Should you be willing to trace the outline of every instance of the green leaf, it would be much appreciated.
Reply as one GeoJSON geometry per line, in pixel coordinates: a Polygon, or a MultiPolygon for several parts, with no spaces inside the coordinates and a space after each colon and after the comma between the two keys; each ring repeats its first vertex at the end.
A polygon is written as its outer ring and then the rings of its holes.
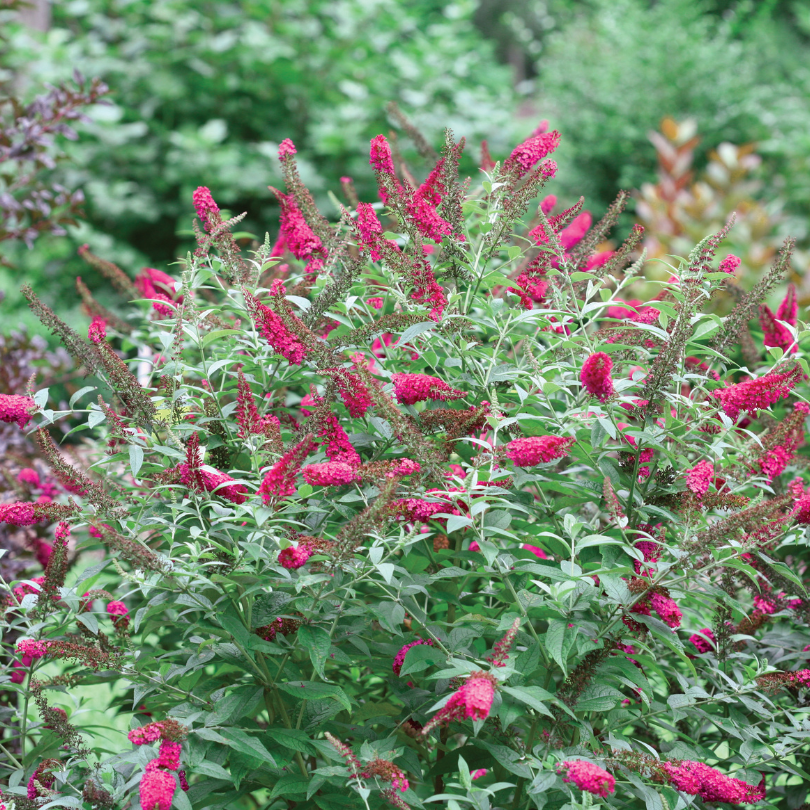
{"type": "Polygon", "coordinates": [[[270,795],[270,800],[274,799],[280,796],[306,794],[309,781],[301,776],[289,775],[281,778],[274,786],[270,795]]]}
{"type": "Polygon", "coordinates": [[[330,652],[331,646],[331,639],[328,632],[322,628],[309,625],[304,625],[299,628],[297,635],[299,642],[308,652],[313,665],[318,675],[324,679],[324,666],[330,652]]]}
{"type": "Polygon", "coordinates": [[[400,674],[401,677],[411,673],[418,672],[428,668],[432,664],[444,664],[446,660],[446,655],[436,648],[425,644],[413,646],[407,651],[400,674]]]}
{"type": "Polygon", "coordinates": [[[224,780],[228,782],[232,781],[231,776],[226,770],[219,765],[206,760],[196,765],[193,772],[221,780],[224,780]]]}
{"type": "Polygon", "coordinates": [[[267,731],[267,735],[277,743],[286,748],[304,753],[309,755],[315,752],[314,748],[310,743],[308,735],[302,731],[293,729],[288,729],[274,728],[267,731]]]}
{"type": "Polygon", "coordinates": [[[131,444],[129,447],[129,456],[130,470],[133,478],[137,478],[139,472],[142,466],[144,458],[144,450],[139,444],[131,444]]]}
{"type": "Polygon", "coordinates": [[[278,684],[278,688],[300,699],[310,700],[315,699],[333,699],[340,703],[347,711],[351,712],[351,705],[349,699],[341,688],[336,686],[310,681],[292,681],[278,684]]]}
{"type": "Polygon", "coordinates": [[[554,717],[550,710],[546,707],[542,701],[551,699],[553,695],[540,687],[535,686],[519,687],[513,687],[501,686],[500,689],[541,714],[552,717],[554,717]]]}
{"type": "Polygon", "coordinates": [[[221,734],[225,739],[227,745],[244,754],[251,756],[257,757],[275,766],[275,761],[272,755],[259,740],[242,730],[234,728],[220,729],[221,734]]]}
{"type": "Polygon", "coordinates": [[[576,628],[569,628],[567,620],[559,619],[550,621],[545,637],[546,648],[567,676],[567,661],[568,655],[573,645],[576,633],[576,628]]]}
{"type": "Polygon", "coordinates": [[[241,331],[236,329],[219,329],[211,332],[204,336],[202,340],[202,346],[205,347],[211,343],[226,335],[232,335],[241,334],[241,331]]]}

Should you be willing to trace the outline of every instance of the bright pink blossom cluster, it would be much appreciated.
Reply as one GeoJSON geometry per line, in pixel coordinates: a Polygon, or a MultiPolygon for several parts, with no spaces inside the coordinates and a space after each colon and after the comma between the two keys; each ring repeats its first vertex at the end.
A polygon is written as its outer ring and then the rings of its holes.
{"type": "MultiPolygon", "coordinates": [[[[269,307],[263,304],[252,296],[247,296],[246,301],[254,321],[262,336],[268,343],[274,351],[288,360],[289,365],[301,365],[308,351],[304,345],[287,327],[279,315],[269,307]]],[[[271,294],[277,298],[284,297],[286,290],[280,279],[275,279],[271,286],[271,294]]]]}
{"type": "Polygon", "coordinates": [[[729,254],[720,262],[719,271],[730,275],[733,275],[736,270],[741,263],[741,259],[733,254],[729,254]]]}
{"type": "Polygon", "coordinates": [[[572,783],[579,789],[605,799],[611,793],[615,792],[615,778],[602,768],[592,763],[582,760],[562,762],[558,767],[559,772],[565,771],[563,782],[572,783]]]}
{"type": "Polygon", "coordinates": [[[450,699],[424,727],[421,733],[425,735],[436,726],[456,720],[468,719],[482,720],[487,718],[494,698],[496,681],[492,675],[477,670],[471,674],[460,688],[452,695],[450,699]]]}
{"type": "Polygon", "coordinates": [[[339,460],[305,466],[301,471],[304,478],[307,483],[314,486],[339,486],[349,484],[360,480],[356,467],[339,460]]]}
{"type": "Polygon", "coordinates": [[[278,561],[281,566],[290,570],[294,570],[302,567],[314,553],[314,548],[309,544],[305,542],[301,542],[296,546],[291,546],[284,549],[279,553],[278,561]]]}
{"type": "Polygon", "coordinates": [[[560,142],[560,133],[555,130],[546,133],[544,123],[547,127],[547,122],[543,122],[537,129],[533,135],[516,147],[504,163],[504,169],[508,171],[516,171],[521,178],[526,174],[538,163],[556,150],[560,142]]]}
{"type": "Polygon", "coordinates": [[[686,485],[689,490],[701,499],[708,491],[710,485],[714,478],[714,467],[709,461],[701,461],[695,467],[688,471],[686,478],[686,485]]]}
{"type": "Polygon", "coordinates": [[[175,292],[175,280],[161,270],[146,267],[135,277],[135,286],[144,298],[152,301],[154,310],[163,318],[174,317],[174,306],[183,302],[183,295],[175,292]]]}
{"type": "MultiPolygon", "coordinates": [[[[236,504],[243,504],[247,499],[248,490],[245,485],[237,482],[230,475],[214,469],[199,468],[198,475],[204,491],[218,495],[236,504]]],[[[194,480],[189,464],[182,463],[175,467],[183,484],[191,489],[196,489],[199,483],[194,480]]]]}
{"type": "Polygon", "coordinates": [[[716,642],[713,631],[709,628],[703,628],[697,633],[690,636],[689,640],[696,648],[699,654],[705,654],[712,651],[716,642]]]}
{"type": "Polygon", "coordinates": [[[209,218],[213,215],[218,216],[220,211],[219,207],[214,200],[210,190],[208,187],[201,186],[196,189],[192,196],[197,215],[204,225],[206,230],[210,230],[210,225],[209,218]]]}
{"type": "Polygon", "coordinates": [[[546,435],[515,439],[506,445],[505,454],[517,467],[528,467],[561,459],[568,456],[571,447],[574,443],[575,438],[546,435]]]}
{"type": "Polygon", "coordinates": [[[294,494],[296,490],[296,479],[303,462],[315,446],[312,436],[308,435],[284,454],[265,474],[261,485],[258,491],[267,506],[274,498],[284,498],[294,494]]]}
{"type": "Polygon", "coordinates": [[[106,323],[105,319],[99,316],[94,316],[88,328],[88,339],[95,344],[99,344],[106,339],[106,323]]]}
{"type": "Polygon", "coordinates": [[[105,610],[112,619],[114,625],[117,629],[124,630],[129,626],[129,614],[126,606],[122,601],[113,600],[108,603],[105,610]]]}
{"type": "Polygon", "coordinates": [[[726,802],[734,804],[753,803],[765,798],[764,776],[759,786],[751,785],[741,780],[726,776],[719,771],[703,763],[690,761],[663,762],[661,766],[668,777],[671,786],[687,794],[700,796],[706,802],[726,802]]]}
{"type": "Polygon", "coordinates": [[[27,396],[17,395],[0,394],[0,421],[8,423],[16,423],[20,428],[24,428],[29,421],[33,418],[29,411],[36,410],[36,405],[33,399],[27,396]]]}
{"type": "Polygon", "coordinates": [[[465,396],[464,392],[453,388],[446,382],[436,377],[419,373],[395,373],[392,377],[395,397],[400,404],[412,405],[427,400],[455,400],[465,396]]]}
{"type": "Polygon", "coordinates": [[[758,410],[770,407],[781,399],[789,397],[790,392],[803,376],[802,368],[797,365],[793,369],[783,372],[772,372],[760,377],[747,380],[715,391],[714,395],[727,415],[732,419],[736,419],[741,411],[745,411],[755,417],[758,410]]]}
{"type": "Polygon", "coordinates": [[[613,365],[611,357],[604,352],[598,352],[589,356],[583,365],[580,377],[583,387],[593,396],[603,402],[613,395],[614,391],[611,374],[613,365]]]}
{"type": "Polygon", "coordinates": [[[393,671],[396,676],[399,676],[407,653],[412,647],[422,645],[433,646],[433,640],[416,639],[415,641],[405,644],[399,651],[395,657],[392,666],[393,671]]]}

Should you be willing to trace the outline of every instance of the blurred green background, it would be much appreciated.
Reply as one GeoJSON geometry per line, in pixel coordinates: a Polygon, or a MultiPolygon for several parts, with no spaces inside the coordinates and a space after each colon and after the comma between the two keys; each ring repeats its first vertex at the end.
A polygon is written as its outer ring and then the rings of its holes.
{"type": "Polygon", "coordinates": [[[587,206],[598,214],[620,188],[636,189],[655,181],[660,156],[648,137],[664,118],[693,119],[701,140],[691,155],[696,173],[711,163],[711,152],[722,142],[753,143],[762,160],[751,175],[758,182],[749,195],[765,202],[770,230],[788,232],[807,242],[810,203],[810,2],[803,0],[508,0],[65,0],[48,6],[41,0],[26,12],[0,9],[0,94],[29,99],[78,70],[109,84],[111,104],[90,109],[91,122],[78,126],[79,139],[57,144],[65,155],[48,177],[86,195],[85,218],[65,236],[41,236],[31,249],[12,241],[0,242],[3,329],[23,324],[40,333],[17,290],[25,280],[68,321],[85,324],[75,289],[76,274],[97,291],[103,281],[75,253],[83,243],[133,274],[145,264],[165,268],[191,246],[192,190],[207,184],[221,206],[233,213],[249,212],[241,227],[260,236],[277,234],[278,207],[267,186],[281,184],[275,149],[288,136],[298,147],[302,174],[329,216],[335,212],[325,192],[338,189],[341,175],[353,176],[362,200],[377,199],[367,158],[369,138],[391,128],[385,103],[394,100],[438,147],[445,125],[468,139],[466,172],[475,174],[481,139],[487,139],[494,157],[502,157],[544,118],[563,134],[556,191],[565,202],[585,194],[587,206]]]}

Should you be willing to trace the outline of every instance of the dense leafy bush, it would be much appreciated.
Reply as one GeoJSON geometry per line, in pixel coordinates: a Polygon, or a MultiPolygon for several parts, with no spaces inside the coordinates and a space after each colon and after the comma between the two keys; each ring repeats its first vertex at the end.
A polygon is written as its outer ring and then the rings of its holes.
{"type": "Polygon", "coordinates": [[[76,393],[67,410],[48,407],[48,390],[2,398],[2,417],[34,435],[50,470],[10,470],[20,494],[0,508],[7,530],[25,534],[48,563],[43,576],[10,583],[2,622],[7,703],[2,756],[17,807],[274,808],[467,807],[580,807],[599,797],[614,808],[679,808],[692,799],[792,808],[808,799],[808,597],[804,586],[810,497],[802,480],[808,338],[791,288],[763,336],[747,331],[759,303],[785,277],[790,246],[725,318],[702,312],[711,297],[735,292],[735,257],[715,258],[726,228],[700,242],[647,304],[629,309],[621,300],[646,265],[633,259],[643,233],[635,227],[618,251],[595,253],[618,216],[626,195],[593,228],[577,207],[554,214],[555,199],[537,195],[552,182],[558,133],[537,132],[501,163],[484,162],[485,182],[458,179],[459,144],[449,135],[441,158],[421,184],[376,136],[370,152],[384,206],[359,203],[350,184],[339,222],[324,219],[298,174],[293,143],[282,141],[282,234],[249,256],[241,254],[208,188],[195,190],[198,248],[185,259],[178,280],[152,268],[132,280],[115,266],[86,254],[140,310],[123,318],[87,298],[93,318],[85,341],[25,290],[33,309],[99,381],[76,393]],[[77,417],[96,458],[89,469],[68,463],[50,437],[53,423],[77,417]],[[106,702],[102,729],[83,719],[106,702]],[[745,335],[747,368],[739,368],[735,344],[745,335]]]}
{"type": "MultiPolygon", "coordinates": [[[[62,312],[77,299],[71,281],[78,273],[97,283],[74,253],[85,241],[112,260],[136,266],[172,261],[192,244],[186,201],[203,174],[218,191],[219,204],[250,215],[242,230],[258,232],[279,215],[276,200],[266,187],[281,182],[273,159],[279,142],[290,135],[308,152],[303,174],[319,201],[327,205],[326,193],[343,175],[356,176],[362,193],[373,192],[355,146],[367,133],[387,126],[386,102],[398,101],[420,128],[438,137],[446,124],[475,141],[494,133],[502,149],[509,143],[514,105],[508,70],[496,64],[491,49],[468,23],[473,9],[469,2],[440,3],[397,0],[252,0],[248,2],[169,0],[76,0],[53,5],[53,29],[42,35],[6,21],[10,39],[1,63],[7,75],[36,93],[43,83],[69,78],[75,66],[110,85],[112,105],[94,114],[95,122],[68,151],[73,162],[62,178],[67,186],[85,190],[88,225],[70,239],[41,246],[35,255],[19,251],[13,261],[31,278],[48,283],[47,299],[62,312]]],[[[3,286],[19,287],[10,277],[3,286]]]]}
{"type": "Polygon", "coordinates": [[[796,218],[792,226],[795,237],[805,238],[807,225],[803,213],[810,198],[810,185],[805,167],[810,153],[810,121],[805,101],[810,87],[810,69],[800,54],[806,50],[809,27],[802,38],[799,27],[757,15],[754,23],[745,25],[745,10],[762,4],[737,4],[736,15],[721,18],[707,13],[713,4],[688,0],[617,0],[594,0],[592,13],[579,15],[574,21],[549,35],[538,65],[541,110],[570,137],[558,160],[572,186],[591,198],[611,199],[617,187],[636,188],[653,177],[656,157],[647,140],[648,132],[657,129],[662,116],[695,119],[703,140],[704,155],[724,141],[740,144],[758,140],[760,152],[768,157],[768,196],[785,195],[796,218]]]}

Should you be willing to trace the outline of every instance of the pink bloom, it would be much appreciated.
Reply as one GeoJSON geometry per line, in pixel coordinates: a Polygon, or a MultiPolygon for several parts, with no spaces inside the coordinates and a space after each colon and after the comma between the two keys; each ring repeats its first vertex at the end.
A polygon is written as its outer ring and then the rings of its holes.
{"type": "Polygon", "coordinates": [[[18,526],[32,525],[44,519],[44,516],[38,516],[35,508],[35,504],[28,502],[15,502],[7,504],[0,504],[0,523],[5,523],[18,526]]]}
{"type": "Polygon", "coordinates": [[[587,211],[581,211],[570,224],[559,233],[558,237],[563,248],[567,251],[572,247],[582,240],[592,224],[592,215],[587,211]]]}
{"type": "Polygon", "coordinates": [[[16,423],[20,428],[24,428],[29,421],[34,417],[28,412],[38,409],[33,399],[28,396],[0,394],[0,421],[8,423],[16,423]]]}
{"type": "MultiPolygon", "coordinates": [[[[320,239],[313,231],[307,222],[292,195],[286,195],[279,191],[274,191],[281,204],[281,216],[280,220],[281,232],[287,247],[296,259],[320,259],[321,266],[327,254],[320,239]]],[[[316,269],[315,263],[311,261],[306,270],[310,272],[316,269]]]]}
{"type": "Polygon", "coordinates": [[[546,463],[566,457],[575,440],[574,438],[549,435],[547,436],[538,436],[516,439],[507,444],[505,453],[517,467],[529,467],[542,463],[546,463]]]}
{"type": "Polygon", "coordinates": [[[112,620],[116,628],[125,629],[129,623],[129,616],[127,607],[122,601],[110,601],[106,607],[106,611],[112,618],[112,620]]]}
{"type": "Polygon", "coordinates": [[[314,442],[310,434],[283,455],[267,472],[258,491],[266,506],[275,498],[283,498],[294,494],[296,490],[296,478],[304,461],[314,447],[314,442]]]}
{"type": "Polygon", "coordinates": [[[408,210],[416,226],[422,235],[440,244],[443,236],[452,233],[452,226],[437,213],[437,206],[442,202],[442,195],[445,191],[441,178],[441,173],[445,158],[441,158],[428,177],[414,193],[412,199],[408,205],[408,210]]]}
{"type": "Polygon", "coordinates": [[[480,547],[477,541],[472,541],[469,547],[469,551],[476,552],[480,552],[480,547]]]}
{"type": "Polygon", "coordinates": [[[366,300],[367,304],[377,310],[383,309],[384,304],[384,299],[381,297],[371,297],[366,300]]]}
{"type": "Polygon", "coordinates": [[[759,409],[767,408],[774,404],[780,399],[788,397],[792,389],[803,376],[802,368],[798,365],[789,371],[780,373],[772,372],[758,378],[750,379],[740,383],[730,385],[725,388],[715,391],[714,395],[727,415],[732,419],[736,419],[741,411],[746,411],[754,417],[759,409]]]}
{"type": "MultiPolygon", "coordinates": [[[[237,504],[243,504],[247,499],[248,490],[245,485],[237,482],[230,476],[220,471],[214,469],[208,470],[200,467],[199,476],[203,489],[210,493],[216,490],[215,494],[237,504]],[[226,486],[219,486],[226,483],[226,486]]],[[[181,462],[177,467],[182,483],[190,489],[197,490],[197,483],[193,479],[189,465],[181,462]]]]}
{"type": "MultiPolygon", "coordinates": [[[[247,296],[247,302],[250,313],[260,333],[275,352],[288,360],[289,365],[300,365],[308,352],[307,348],[286,326],[280,316],[269,307],[261,303],[252,296],[247,296]]],[[[280,279],[276,279],[272,284],[271,289],[272,293],[277,296],[282,296],[286,293],[284,286],[280,279]]]]}
{"type": "Polygon", "coordinates": [[[290,155],[295,155],[297,151],[291,139],[287,138],[282,141],[279,146],[278,153],[279,158],[282,159],[290,155]]]}
{"type": "Polygon", "coordinates": [[[788,323],[793,326],[797,326],[798,308],[798,304],[795,284],[790,283],[786,294],[777,311],[776,316],[777,319],[788,323]]]}
{"type": "Polygon", "coordinates": [[[471,773],[471,779],[476,780],[486,775],[488,769],[477,769],[471,773]]]}
{"type": "Polygon", "coordinates": [[[741,259],[733,254],[730,254],[722,260],[718,268],[720,272],[723,272],[732,276],[741,262],[741,259]]]}
{"type": "Polygon", "coordinates": [[[763,304],[759,309],[759,319],[761,327],[763,331],[763,345],[766,347],[776,347],[780,348],[787,353],[795,353],[797,350],[796,342],[789,329],[784,326],[776,317],[768,306],[763,304]]]}
{"type": "Polygon", "coordinates": [[[586,390],[602,402],[606,401],[614,392],[611,374],[613,365],[611,357],[602,351],[589,356],[583,365],[580,377],[582,383],[586,390]]]}
{"type": "Polygon", "coordinates": [[[183,296],[175,292],[175,280],[165,273],[157,269],[148,267],[142,269],[141,273],[135,277],[135,286],[144,298],[153,301],[153,308],[164,318],[174,317],[174,307],[169,304],[179,304],[183,302],[183,296]]]}
{"type": "Polygon", "coordinates": [[[106,322],[101,316],[94,316],[88,330],[88,338],[93,344],[98,344],[105,340],[106,336],[106,322]]]}
{"type": "Polygon", "coordinates": [[[160,762],[157,758],[148,764],[140,782],[139,789],[140,802],[142,810],[170,810],[174,793],[176,788],[176,783],[173,776],[160,768],[160,762]]]}
{"type": "Polygon", "coordinates": [[[483,720],[488,717],[495,694],[495,677],[481,671],[476,671],[471,674],[445,705],[423,728],[422,733],[424,735],[437,725],[463,719],[483,720]]]}
{"type": "Polygon", "coordinates": [[[33,468],[24,468],[18,474],[17,479],[19,482],[34,488],[41,488],[41,483],[39,475],[33,468]]]}
{"type": "Polygon", "coordinates": [[[279,553],[278,562],[287,569],[294,570],[302,567],[314,553],[314,549],[308,544],[304,543],[300,543],[296,547],[291,546],[284,549],[279,553]]]}
{"type": "Polygon", "coordinates": [[[405,644],[399,651],[395,657],[392,666],[393,671],[396,676],[399,676],[408,650],[415,646],[424,645],[433,646],[433,640],[416,639],[418,640],[405,644]]]}
{"type": "Polygon", "coordinates": [[[36,539],[35,555],[37,560],[44,569],[46,567],[53,551],[53,546],[49,543],[41,539],[36,539]]]}
{"type": "Polygon", "coordinates": [[[756,787],[740,780],[726,776],[719,771],[703,763],[690,761],[661,762],[662,768],[669,778],[671,786],[690,795],[699,795],[704,801],[738,803],[752,803],[765,798],[764,780],[756,787]]]}
{"type": "Polygon", "coordinates": [[[46,655],[47,651],[47,643],[31,639],[22,639],[17,641],[16,646],[16,652],[23,656],[23,664],[26,666],[31,665],[25,663],[25,657],[32,659],[39,659],[46,655]]]}
{"type": "Polygon", "coordinates": [[[163,740],[160,745],[158,762],[158,766],[170,770],[177,770],[179,767],[180,756],[182,749],[181,743],[169,740],[163,740]]]}
{"type": "Polygon", "coordinates": [[[713,465],[707,461],[701,461],[687,473],[687,480],[686,484],[688,489],[700,498],[707,493],[709,487],[715,476],[713,465]]]}
{"type": "Polygon", "coordinates": [[[579,789],[604,798],[615,791],[615,778],[609,773],[597,765],[582,760],[562,762],[558,768],[568,770],[562,781],[572,783],[579,789]]]}
{"type": "MultiPolygon", "coordinates": [[[[347,434],[337,419],[331,411],[324,410],[320,415],[317,433],[318,437],[324,440],[321,444],[326,444],[326,454],[331,461],[344,463],[354,467],[360,466],[361,458],[354,448],[347,434]]],[[[322,398],[317,398],[319,405],[322,398]]]]}
{"type": "MultiPolygon", "coordinates": [[[[406,498],[393,501],[390,508],[393,514],[408,521],[427,523],[434,519],[434,516],[441,513],[458,514],[457,510],[447,501],[433,502],[418,498],[406,498]]],[[[435,518],[441,521],[445,518],[435,518]]]]}
{"type": "Polygon", "coordinates": [[[338,486],[352,483],[361,479],[356,472],[356,467],[343,462],[331,462],[308,465],[301,470],[304,479],[313,486],[338,486]]]}
{"type": "Polygon", "coordinates": [[[370,158],[370,165],[378,172],[393,174],[394,168],[392,155],[390,147],[384,135],[376,135],[371,141],[370,158]]]}
{"type": "Polygon", "coordinates": [[[675,602],[670,598],[658,593],[653,593],[649,599],[650,606],[658,615],[663,622],[673,629],[680,627],[682,617],[682,613],[675,602]]]}
{"type": "Polygon", "coordinates": [[[407,476],[417,474],[421,469],[421,465],[412,459],[404,458],[399,460],[395,467],[391,471],[387,473],[387,477],[396,476],[407,476]]]}
{"type": "MultiPolygon", "coordinates": [[[[357,227],[359,231],[361,239],[361,249],[368,249],[372,261],[379,261],[381,254],[377,246],[378,242],[382,239],[383,228],[371,204],[365,203],[359,203],[357,207],[357,227]]],[[[380,307],[376,307],[378,310],[382,305],[382,299],[368,299],[371,300],[380,300],[380,307]]]]}
{"type": "Polygon", "coordinates": [[[715,637],[713,631],[708,628],[703,628],[697,633],[690,636],[689,640],[697,649],[698,653],[703,654],[707,653],[713,650],[715,642],[715,637]]]}
{"type": "Polygon", "coordinates": [[[504,163],[503,167],[505,171],[516,171],[519,177],[524,176],[540,161],[555,151],[559,144],[561,134],[555,130],[551,132],[534,135],[516,147],[504,163]]]}
{"type": "Polygon", "coordinates": [[[219,215],[220,210],[213,198],[209,188],[202,186],[197,188],[193,194],[193,201],[198,218],[203,222],[206,231],[210,230],[209,215],[219,215]]]}
{"type": "Polygon", "coordinates": [[[522,548],[529,551],[539,558],[544,560],[549,559],[548,555],[542,548],[532,545],[524,544],[522,548]]]}
{"type": "Polygon", "coordinates": [[[357,418],[362,417],[372,407],[373,403],[369,390],[358,375],[354,372],[343,368],[337,368],[323,370],[334,379],[343,402],[352,417],[357,418]]]}
{"type": "Polygon", "coordinates": [[[400,404],[412,405],[425,400],[452,400],[464,397],[466,393],[453,388],[446,382],[436,377],[419,373],[412,374],[404,373],[395,373],[392,378],[395,397],[400,404]]]}

